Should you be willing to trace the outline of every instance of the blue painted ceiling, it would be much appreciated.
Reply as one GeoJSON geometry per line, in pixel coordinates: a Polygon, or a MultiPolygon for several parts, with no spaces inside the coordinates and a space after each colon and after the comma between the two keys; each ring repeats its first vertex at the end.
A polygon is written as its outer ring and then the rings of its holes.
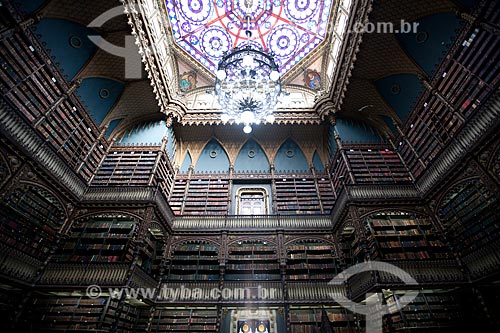
{"type": "Polygon", "coordinates": [[[101,125],[106,116],[118,100],[123,92],[125,87],[124,84],[115,80],[103,78],[85,78],[82,82],[79,88],[77,89],[77,93],[80,97],[81,101],[83,102],[91,116],[97,124],[101,125]]]}
{"type": "MultiPolygon", "coordinates": [[[[49,14],[32,27],[68,81],[74,80],[90,61],[97,50],[96,46],[86,37],[90,34],[94,36],[97,32],[81,24],[60,18],[51,18],[49,14]]],[[[396,34],[396,39],[409,57],[430,77],[448,49],[461,25],[454,12],[445,12],[419,18],[418,33],[396,34]]],[[[388,76],[371,80],[378,92],[404,123],[416,100],[421,95],[422,87],[416,75],[405,73],[396,74],[392,73],[388,76]]],[[[123,94],[125,86],[122,82],[102,77],[84,78],[77,92],[90,114],[97,124],[104,125],[103,121],[123,94]]],[[[380,137],[373,128],[361,122],[339,119],[336,128],[344,142],[380,142],[380,137]]],[[[235,164],[236,170],[246,171],[252,169],[270,168],[268,159],[255,142],[249,140],[240,153],[235,164]],[[256,155],[253,159],[247,156],[252,144],[256,155]]],[[[292,158],[286,155],[288,148],[281,147],[274,164],[277,169],[290,170],[309,169],[309,164],[298,146],[290,140],[285,143],[292,150],[296,150],[297,154],[292,158]]],[[[227,171],[229,164],[226,153],[215,140],[216,145],[206,147],[204,151],[212,148],[221,153],[215,158],[202,154],[197,164],[197,171],[214,169],[227,171]]],[[[13,0],[22,12],[29,14],[36,12],[44,5],[45,0],[13,0]]],[[[138,133],[133,142],[157,141],[155,135],[141,138],[138,133]]],[[[457,0],[463,7],[472,8],[477,1],[471,0],[457,0]]],[[[105,135],[109,136],[121,119],[114,119],[105,135]]],[[[317,169],[323,164],[316,153],[312,162],[317,169]]],[[[175,140],[169,140],[169,151],[175,151],[175,140]]],[[[391,120],[383,119],[391,130],[394,130],[391,120]]],[[[336,151],[334,140],[331,139],[331,153],[336,151]]],[[[356,66],[370,66],[366,64],[356,63],[356,66]]],[[[368,33],[365,38],[371,38],[368,33]]],[[[383,7],[380,3],[377,7],[383,7]]]]}
{"type": "Polygon", "coordinates": [[[364,122],[355,120],[338,118],[336,121],[335,129],[343,143],[379,143],[384,141],[376,129],[369,125],[364,122]]]}
{"type": "Polygon", "coordinates": [[[105,135],[108,139],[114,130],[122,120],[123,119],[115,119],[109,122],[109,126],[105,134],[105,135]]]}
{"type": "Polygon", "coordinates": [[[54,60],[56,64],[62,72],[65,78],[70,82],[88,62],[97,49],[96,45],[88,39],[87,35],[97,35],[95,31],[83,25],[63,19],[53,18],[45,18],[33,26],[35,32],[54,60]]]}
{"type": "Polygon", "coordinates": [[[374,83],[377,89],[384,99],[392,108],[404,123],[408,118],[424,88],[417,76],[413,74],[397,74],[379,80],[374,83]]]}
{"type": "Polygon", "coordinates": [[[436,67],[441,61],[453,41],[460,26],[460,20],[455,13],[441,13],[424,17],[417,21],[419,25],[416,33],[399,33],[395,35],[407,53],[424,71],[430,77],[434,74],[436,67]]]}
{"type": "Polygon", "coordinates": [[[160,145],[163,138],[167,130],[165,121],[157,121],[155,122],[150,122],[137,125],[133,128],[125,132],[122,137],[118,142],[123,144],[142,145],[160,145]]]}
{"type": "Polygon", "coordinates": [[[47,1],[45,0],[14,0],[13,3],[15,7],[19,9],[22,13],[29,14],[33,13],[42,6],[42,4],[47,1]]]}

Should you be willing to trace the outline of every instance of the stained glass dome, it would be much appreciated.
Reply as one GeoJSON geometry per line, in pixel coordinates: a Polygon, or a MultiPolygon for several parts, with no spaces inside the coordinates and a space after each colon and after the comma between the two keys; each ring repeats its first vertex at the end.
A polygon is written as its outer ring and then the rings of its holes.
{"type": "Polygon", "coordinates": [[[245,32],[247,25],[246,20],[247,12],[251,17],[250,29],[252,32],[252,43],[258,44],[264,49],[273,53],[281,74],[285,73],[322,42],[325,36],[333,0],[184,0],[166,0],[166,7],[176,43],[208,69],[215,73],[219,61],[224,53],[242,44],[249,43],[245,32]]]}

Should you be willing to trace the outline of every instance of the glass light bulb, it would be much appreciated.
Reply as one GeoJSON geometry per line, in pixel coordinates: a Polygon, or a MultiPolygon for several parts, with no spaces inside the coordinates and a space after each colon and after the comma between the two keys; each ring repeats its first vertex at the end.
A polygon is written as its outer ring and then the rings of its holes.
{"type": "Polygon", "coordinates": [[[254,113],[250,111],[244,111],[241,115],[241,121],[246,124],[252,123],[254,121],[255,117],[254,113]]]}
{"type": "Polygon", "coordinates": [[[271,123],[273,123],[275,120],[275,116],[272,114],[268,115],[266,118],[266,122],[271,123]]]}
{"type": "Polygon", "coordinates": [[[252,127],[249,125],[245,125],[243,129],[244,133],[248,134],[252,132],[252,127]]]}
{"type": "Polygon", "coordinates": [[[222,70],[218,70],[216,74],[217,78],[222,81],[227,77],[227,75],[225,71],[225,70],[220,69],[222,70]]]}
{"type": "Polygon", "coordinates": [[[248,54],[243,57],[242,64],[244,67],[248,67],[253,68],[254,66],[254,60],[252,56],[248,54]]]}
{"type": "Polygon", "coordinates": [[[225,122],[229,121],[230,118],[229,115],[225,114],[222,114],[221,117],[222,122],[225,122]]]}
{"type": "Polygon", "coordinates": [[[272,81],[276,81],[275,82],[279,80],[280,76],[278,71],[274,70],[272,71],[271,72],[269,77],[272,81]]]}

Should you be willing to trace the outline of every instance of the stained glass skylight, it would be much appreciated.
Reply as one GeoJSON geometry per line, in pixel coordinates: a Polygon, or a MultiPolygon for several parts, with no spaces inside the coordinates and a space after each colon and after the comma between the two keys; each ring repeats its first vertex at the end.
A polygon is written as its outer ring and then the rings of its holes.
{"type": "Polygon", "coordinates": [[[256,44],[273,53],[281,74],[284,74],[321,43],[325,36],[333,0],[182,0],[166,0],[166,6],[174,37],[176,43],[205,67],[214,72],[224,52],[229,51],[235,47],[248,42],[245,32],[247,27],[246,18],[248,12],[251,17],[250,29],[252,32],[252,44],[256,44]]]}

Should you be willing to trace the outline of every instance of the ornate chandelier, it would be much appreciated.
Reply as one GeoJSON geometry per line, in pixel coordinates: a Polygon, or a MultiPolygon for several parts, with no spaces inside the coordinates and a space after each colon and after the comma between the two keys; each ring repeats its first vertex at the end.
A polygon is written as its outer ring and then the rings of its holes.
{"type": "Polygon", "coordinates": [[[249,29],[251,16],[247,16],[247,28],[246,33],[248,40],[247,44],[236,48],[224,55],[218,65],[218,69],[216,73],[215,93],[223,113],[221,119],[225,122],[231,120],[244,124],[244,132],[248,134],[252,131],[251,124],[258,124],[264,121],[271,123],[275,120],[273,113],[280,98],[286,94],[282,90],[278,67],[272,55],[267,53],[259,45],[253,45],[250,41],[252,33],[249,29]]]}

